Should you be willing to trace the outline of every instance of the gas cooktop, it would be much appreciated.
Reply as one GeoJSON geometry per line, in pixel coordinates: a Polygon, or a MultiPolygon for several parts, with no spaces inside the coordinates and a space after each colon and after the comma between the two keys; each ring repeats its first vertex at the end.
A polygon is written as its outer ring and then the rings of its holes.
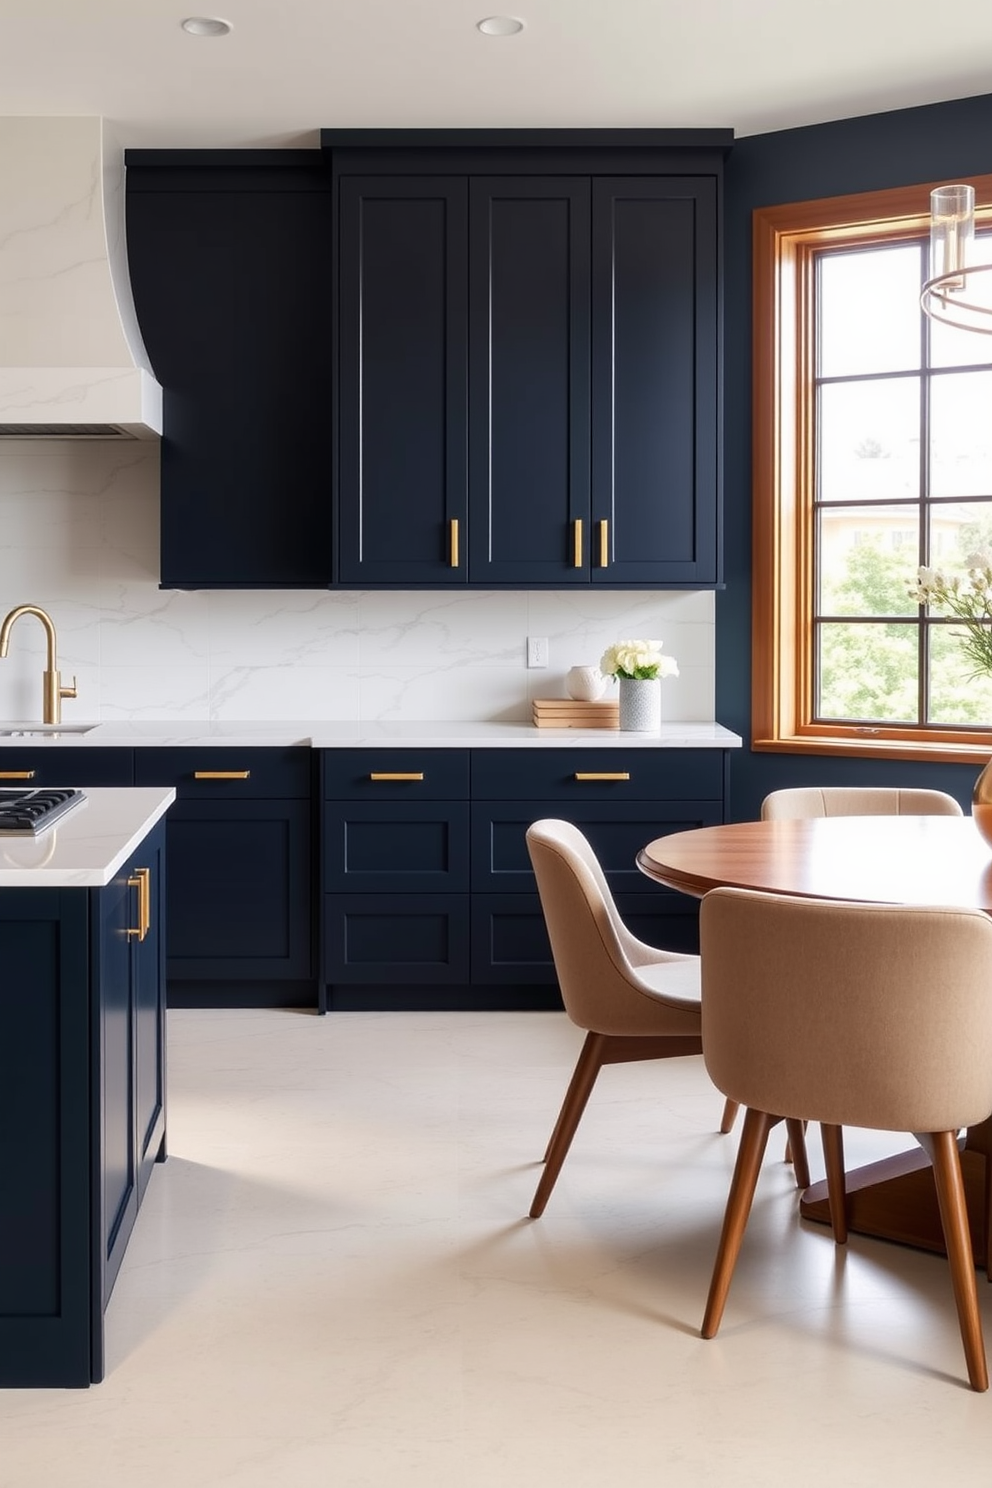
{"type": "Polygon", "coordinates": [[[0,788],[0,834],[22,834],[37,835],[56,823],[68,812],[85,800],[85,793],[77,788],[0,788]]]}

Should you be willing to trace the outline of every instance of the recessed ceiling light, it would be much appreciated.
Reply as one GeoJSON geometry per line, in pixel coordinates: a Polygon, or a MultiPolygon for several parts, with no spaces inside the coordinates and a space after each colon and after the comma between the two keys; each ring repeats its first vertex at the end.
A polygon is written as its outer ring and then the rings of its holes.
{"type": "Polygon", "coordinates": [[[202,37],[215,37],[224,36],[230,33],[232,29],[231,23],[220,18],[212,17],[193,16],[185,19],[181,22],[182,29],[192,35],[202,37]]]}
{"type": "Polygon", "coordinates": [[[480,20],[477,24],[477,30],[488,36],[509,36],[521,32],[524,28],[524,22],[517,18],[506,16],[493,16],[480,20]]]}

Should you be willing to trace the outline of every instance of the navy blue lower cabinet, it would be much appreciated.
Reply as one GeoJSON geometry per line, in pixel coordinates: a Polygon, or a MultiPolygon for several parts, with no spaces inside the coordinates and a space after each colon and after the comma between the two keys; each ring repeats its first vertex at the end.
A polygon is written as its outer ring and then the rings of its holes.
{"type": "Polygon", "coordinates": [[[133,752],[130,748],[115,747],[54,748],[44,745],[24,748],[13,746],[0,750],[0,786],[29,788],[63,786],[81,787],[116,786],[131,786],[134,782],[133,752]]]}
{"type": "Polygon", "coordinates": [[[324,897],[325,978],[330,983],[453,986],[469,982],[469,896],[412,893],[362,894],[329,894],[324,897]]]}
{"type": "MultiPolygon", "coordinates": [[[[614,803],[600,801],[564,806],[559,802],[537,801],[511,802],[475,802],[472,809],[472,881],[475,892],[534,891],[535,883],[526,843],[526,830],[533,820],[549,817],[566,819],[576,825],[590,841],[614,893],[644,891],[645,879],[636,866],[636,853],[649,841],[667,834],[722,822],[722,803],[717,801],[626,801],[614,803]]],[[[655,896],[660,900],[673,893],[658,886],[655,896]]]]}
{"type": "Polygon", "coordinates": [[[165,1157],[164,990],[162,953],[163,833],[160,826],[145,839],[109,886],[97,889],[7,889],[0,897],[0,1170],[4,1174],[0,1216],[0,1387],[83,1387],[104,1377],[103,1317],[154,1161],[165,1157]]]}
{"type": "Polygon", "coordinates": [[[468,804],[464,801],[431,801],[413,800],[399,804],[378,801],[328,802],[325,808],[323,838],[325,891],[373,892],[380,893],[467,892],[469,865],[468,804]]]}
{"type": "Polygon", "coordinates": [[[314,1000],[313,902],[314,898],[311,816],[311,752],[306,748],[185,748],[145,748],[136,751],[135,783],[175,786],[177,797],[166,818],[169,871],[167,902],[169,1001],[175,1006],[301,1005],[314,1000]]]}
{"type": "Polygon", "coordinates": [[[320,1011],[330,1006],[560,1007],[552,955],[526,844],[526,827],[541,817],[565,818],[583,830],[597,854],[631,932],[651,945],[686,953],[698,950],[698,905],[695,900],[647,882],[636,867],[636,855],[646,842],[666,834],[724,821],[727,792],[727,751],[623,749],[616,745],[600,748],[325,751],[322,763],[322,898],[320,1011]]]}
{"type": "Polygon", "coordinates": [[[168,820],[169,883],[167,912],[169,928],[168,979],[306,979],[311,977],[309,803],[247,799],[230,802],[182,800],[171,807],[168,820]]]}

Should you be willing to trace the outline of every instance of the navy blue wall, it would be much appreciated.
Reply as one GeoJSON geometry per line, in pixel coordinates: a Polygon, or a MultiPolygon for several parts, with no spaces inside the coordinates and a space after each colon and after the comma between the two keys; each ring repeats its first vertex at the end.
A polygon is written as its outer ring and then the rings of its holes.
{"type": "Polygon", "coordinates": [[[801,784],[927,785],[950,791],[967,809],[978,768],[971,766],[752,753],[750,749],[751,463],[751,213],[756,207],[992,173],[992,95],[949,103],[897,111],[746,138],[735,143],[726,165],[725,438],[725,590],[717,595],[717,719],[743,736],[746,746],[733,757],[731,813],[737,821],[756,817],[764,794],[778,786],[801,784]]]}

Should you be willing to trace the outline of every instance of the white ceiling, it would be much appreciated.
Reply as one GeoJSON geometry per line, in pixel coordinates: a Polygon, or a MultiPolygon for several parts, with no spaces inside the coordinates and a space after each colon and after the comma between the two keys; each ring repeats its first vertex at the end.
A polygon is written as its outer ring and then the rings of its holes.
{"type": "Polygon", "coordinates": [[[943,13],[920,0],[506,0],[387,0],[216,0],[112,0],[0,0],[0,113],[15,115],[97,114],[116,124],[123,145],[148,146],[313,146],[321,126],[733,127],[738,136],[992,92],[992,4],[987,0],[954,0],[943,13]],[[190,38],[178,24],[188,14],[222,16],[235,27],[224,39],[190,38]],[[484,38],[474,23],[490,13],[518,15],[527,25],[511,38],[484,38]]]}

